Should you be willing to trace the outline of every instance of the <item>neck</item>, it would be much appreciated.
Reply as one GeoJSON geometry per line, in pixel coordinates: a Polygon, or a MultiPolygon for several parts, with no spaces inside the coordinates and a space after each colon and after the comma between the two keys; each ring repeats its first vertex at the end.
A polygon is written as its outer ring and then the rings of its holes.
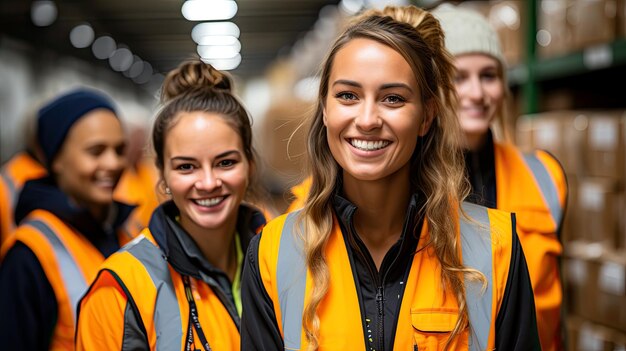
{"type": "Polygon", "coordinates": [[[386,250],[398,240],[401,234],[407,207],[411,196],[409,177],[410,166],[408,165],[396,173],[382,180],[374,181],[359,181],[344,174],[344,191],[348,199],[358,207],[354,220],[355,229],[370,251],[383,250],[386,254],[386,250]]]}
{"type": "Polygon", "coordinates": [[[87,205],[83,205],[98,223],[103,223],[106,221],[110,211],[110,206],[98,204],[94,204],[90,205],[86,204],[87,205]]]}
{"type": "Polygon", "coordinates": [[[226,273],[230,280],[233,281],[235,275],[237,266],[235,242],[235,236],[237,217],[236,215],[219,228],[211,229],[202,228],[189,220],[185,221],[181,216],[181,225],[192,238],[208,262],[215,267],[226,273]]]}
{"type": "Polygon", "coordinates": [[[484,132],[478,133],[465,133],[465,148],[472,152],[480,150],[484,145],[487,141],[488,137],[488,131],[484,132]]]}

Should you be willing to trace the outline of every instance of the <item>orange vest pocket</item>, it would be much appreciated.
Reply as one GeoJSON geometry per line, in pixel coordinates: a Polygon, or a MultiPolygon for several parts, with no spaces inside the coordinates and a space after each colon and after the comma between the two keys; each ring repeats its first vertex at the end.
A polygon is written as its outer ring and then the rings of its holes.
{"type": "MultiPolygon", "coordinates": [[[[433,350],[443,350],[449,337],[457,322],[459,317],[458,315],[459,311],[455,309],[411,309],[411,319],[414,333],[414,342],[418,351],[433,350]]],[[[457,342],[453,342],[450,346],[454,346],[457,342]]]]}

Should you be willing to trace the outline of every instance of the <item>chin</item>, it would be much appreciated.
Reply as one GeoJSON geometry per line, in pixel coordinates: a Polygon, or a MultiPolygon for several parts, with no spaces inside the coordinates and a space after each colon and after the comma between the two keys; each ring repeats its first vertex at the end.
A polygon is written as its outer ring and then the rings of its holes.
{"type": "Polygon", "coordinates": [[[480,135],[485,134],[488,132],[489,128],[489,124],[477,123],[466,123],[462,124],[462,130],[467,134],[480,135]]]}

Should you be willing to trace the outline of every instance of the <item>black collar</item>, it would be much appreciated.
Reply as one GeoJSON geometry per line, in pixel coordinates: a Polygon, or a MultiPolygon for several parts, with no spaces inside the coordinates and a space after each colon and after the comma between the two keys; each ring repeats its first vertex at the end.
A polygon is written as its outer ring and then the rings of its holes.
{"type": "MultiPolygon", "coordinates": [[[[176,219],[179,214],[179,210],[172,201],[167,201],[155,210],[150,221],[149,228],[151,233],[166,256],[168,261],[177,272],[202,280],[201,272],[210,276],[224,273],[209,263],[191,237],[180,225],[176,219]]],[[[244,254],[250,241],[260,227],[265,224],[265,219],[259,211],[249,206],[243,204],[239,207],[237,230],[244,254]]]]}

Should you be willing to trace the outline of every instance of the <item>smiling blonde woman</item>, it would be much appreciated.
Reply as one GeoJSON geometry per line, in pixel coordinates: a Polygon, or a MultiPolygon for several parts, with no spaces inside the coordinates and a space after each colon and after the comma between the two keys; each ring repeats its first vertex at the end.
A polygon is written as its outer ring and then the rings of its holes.
{"type": "Polygon", "coordinates": [[[311,117],[307,148],[312,185],[302,209],[272,220],[249,246],[243,282],[242,350],[539,350],[533,298],[525,259],[515,231],[513,214],[462,202],[467,192],[464,175],[461,133],[455,113],[454,66],[444,46],[444,34],[437,20],[426,11],[410,6],[373,10],[356,17],[335,42],[323,64],[316,113],[311,117]]]}

